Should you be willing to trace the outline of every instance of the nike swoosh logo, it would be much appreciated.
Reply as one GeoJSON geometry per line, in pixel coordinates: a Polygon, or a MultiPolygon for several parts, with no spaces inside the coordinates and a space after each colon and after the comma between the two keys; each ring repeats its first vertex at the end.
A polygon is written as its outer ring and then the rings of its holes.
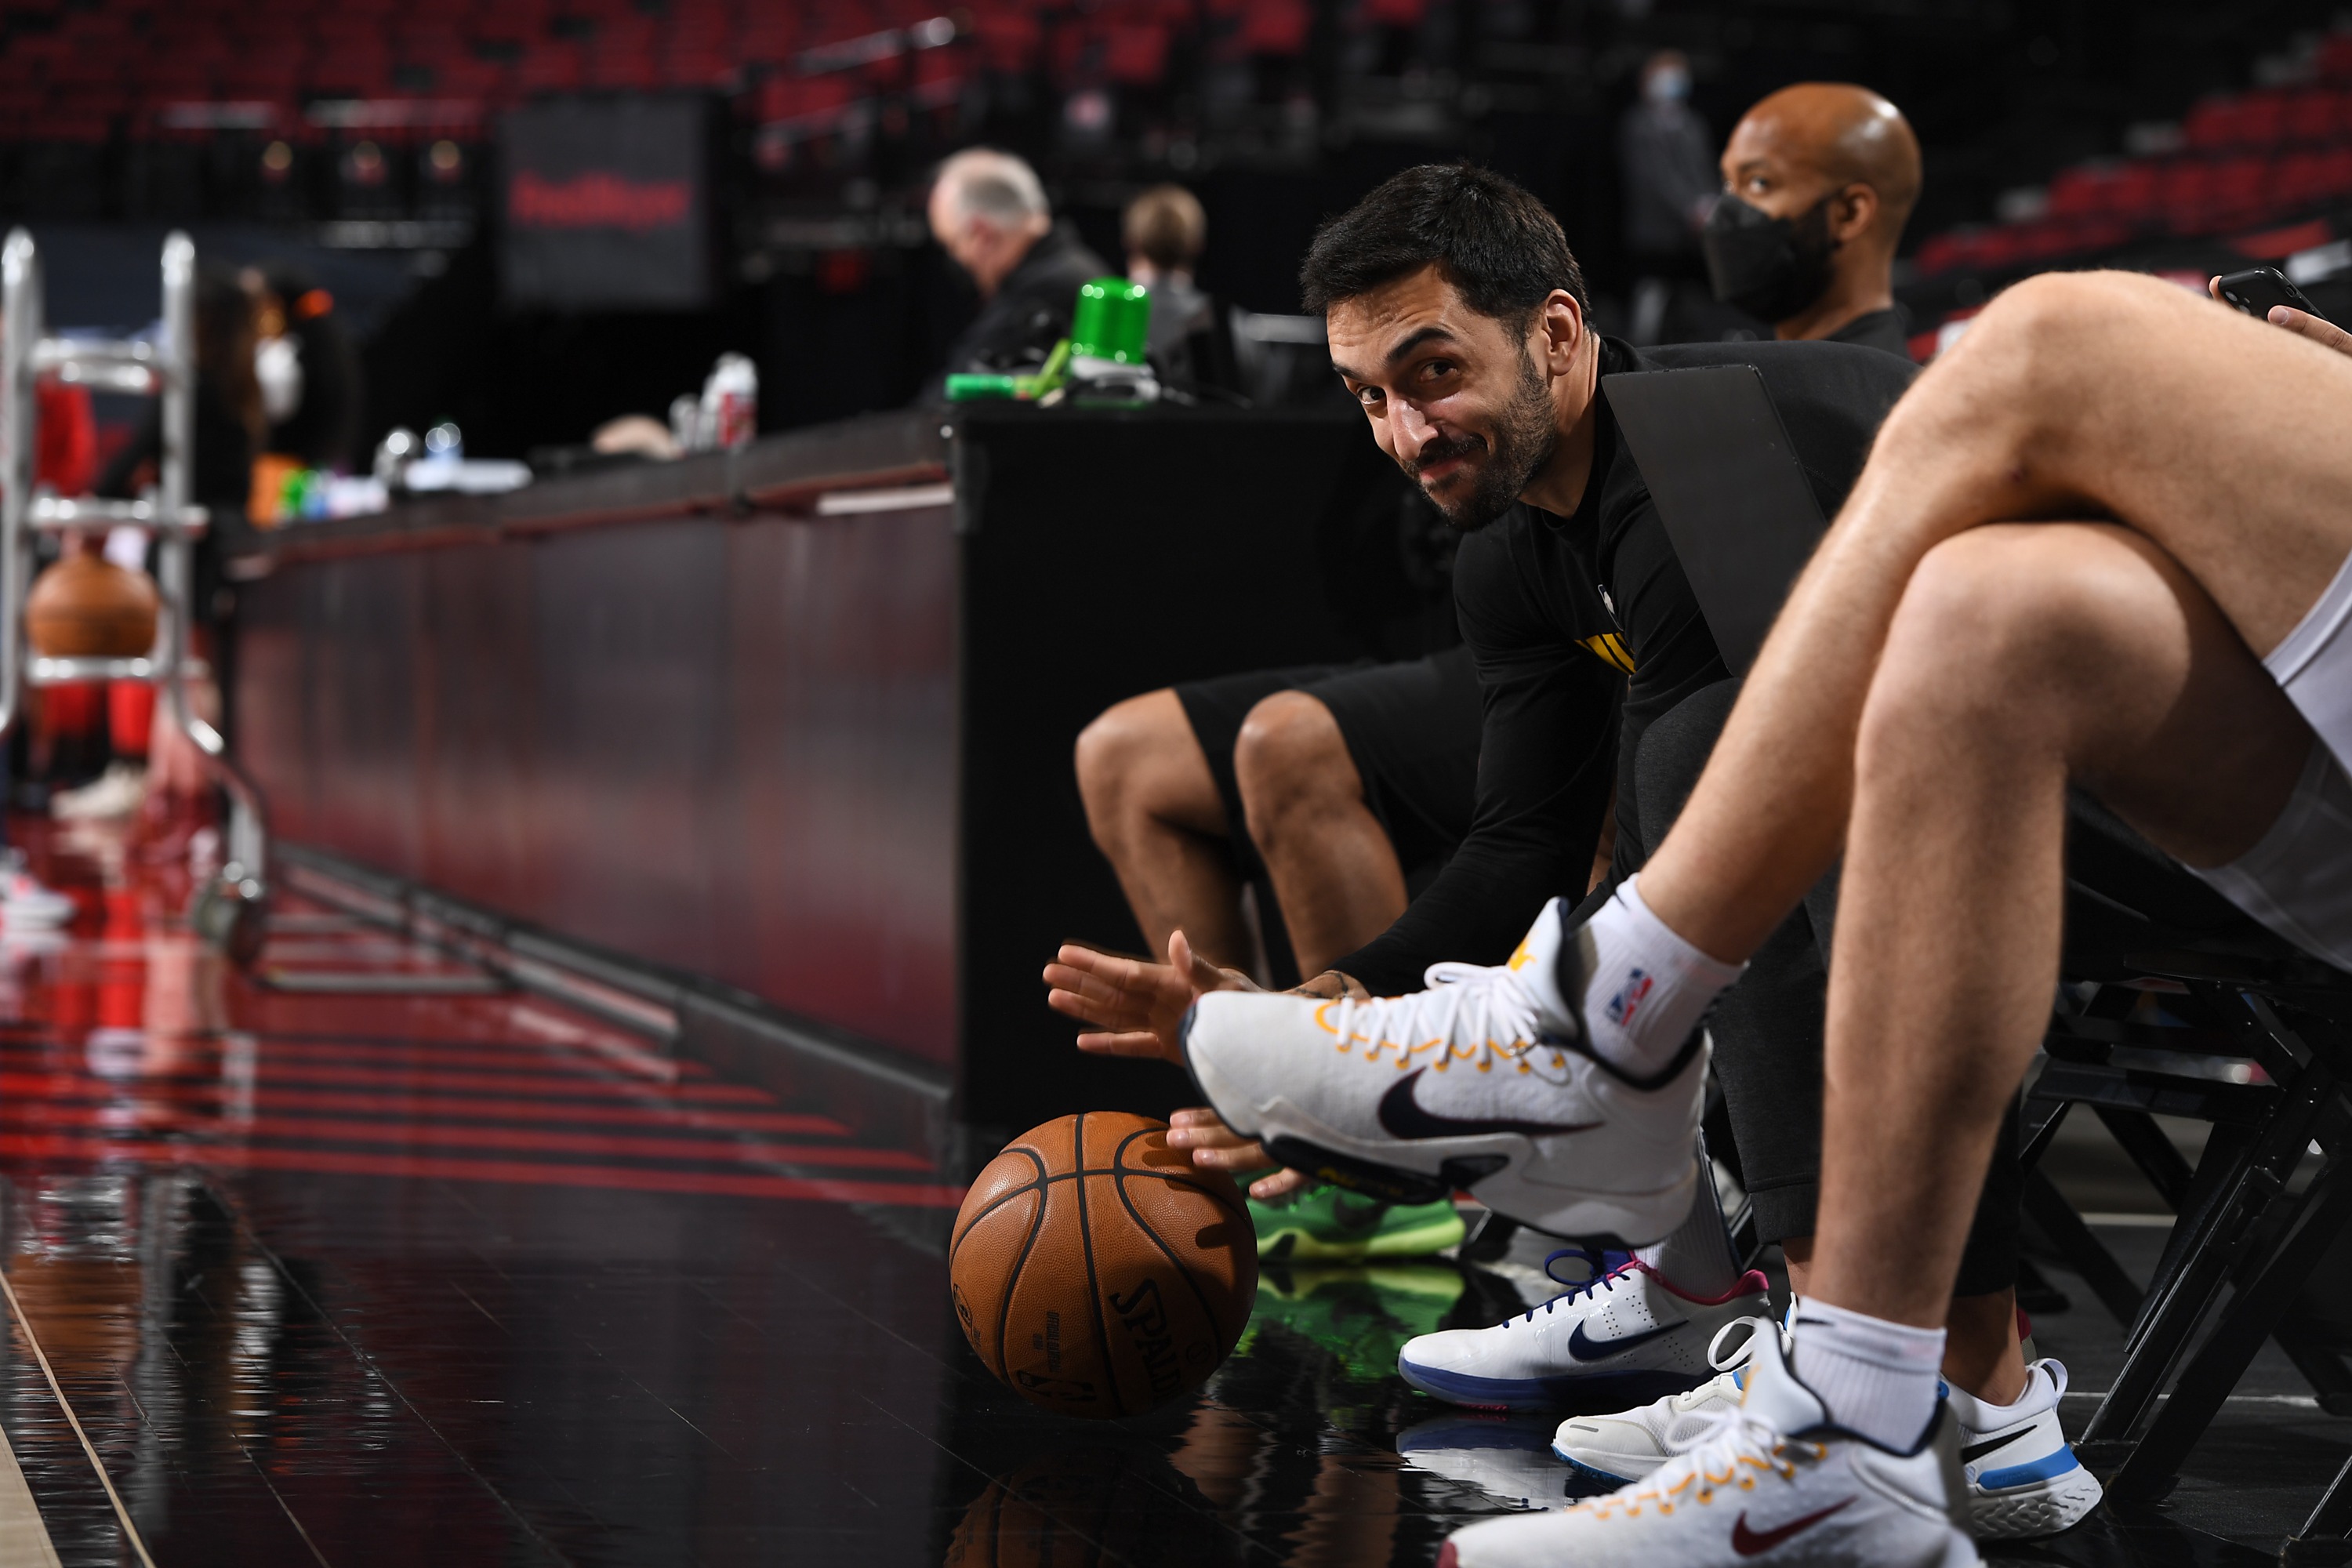
{"type": "Polygon", "coordinates": [[[1673,1324],[1596,1342],[1588,1336],[1585,1323],[1578,1322],[1572,1331],[1569,1348],[1573,1360],[1592,1362],[1621,1354],[1640,1345],[1674,1332],[1684,1325],[1673,1324]]]}
{"type": "Polygon", "coordinates": [[[1732,1537],[1733,1549],[1742,1557],[1754,1556],[1770,1550],[1814,1525],[1851,1506],[1854,1499],[1849,1499],[1769,1531],[1759,1532],[1749,1531],[1744,1513],[1736,1523],[1732,1537]]]}
{"type": "Polygon", "coordinates": [[[1971,1463],[2030,1435],[2034,1428],[2029,1426],[1983,1442],[1962,1447],[1960,1457],[1963,1464],[1971,1463]]]}
{"type": "Polygon", "coordinates": [[[1533,1136],[1574,1133],[1597,1128],[1601,1123],[1561,1124],[1511,1119],[1458,1119],[1428,1112],[1416,1100],[1412,1088],[1427,1069],[1420,1068],[1400,1079],[1383,1096],[1378,1107],[1378,1121],[1391,1135],[1402,1139],[1426,1139],[1506,1132],[1515,1132],[1533,1136]]]}

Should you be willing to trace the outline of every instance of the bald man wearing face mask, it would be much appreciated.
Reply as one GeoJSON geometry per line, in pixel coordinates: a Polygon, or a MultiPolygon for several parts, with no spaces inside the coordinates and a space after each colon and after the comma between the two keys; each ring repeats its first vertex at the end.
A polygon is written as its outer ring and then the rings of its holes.
{"type": "Polygon", "coordinates": [[[1906,353],[1906,334],[1892,293],[1892,266],[1900,236],[1921,187],[1919,144],[1906,121],[1890,101],[1863,87],[1841,83],[1801,83],[1779,90],[1753,106],[1735,129],[1719,161],[1725,187],[1701,237],[1716,297],[1771,323],[1779,340],[1828,340],[1906,353]]]}

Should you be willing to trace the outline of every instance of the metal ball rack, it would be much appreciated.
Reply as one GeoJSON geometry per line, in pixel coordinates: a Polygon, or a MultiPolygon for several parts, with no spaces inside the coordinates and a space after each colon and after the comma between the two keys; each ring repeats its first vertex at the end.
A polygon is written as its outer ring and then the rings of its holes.
{"type": "Polygon", "coordinates": [[[139,681],[160,688],[173,720],[190,739],[230,801],[226,859],[217,875],[200,885],[187,913],[202,939],[243,964],[257,954],[267,924],[269,842],[265,805],[259,791],[230,758],[225,738],[188,701],[187,679],[201,668],[190,651],[194,544],[210,521],[205,509],[192,504],[195,247],[184,233],[169,234],[162,248],[162,342],[52,337],[46,332],[40,259],[32,237],[20,226],[0,247],[0,742],[21,719],[25,689],[89,681],[139,681]],[[128,658],[47,657],[35,652],[26,642],[26,610],[38,535],[121,524],[146,529],[157,537],[161,612],[155,646],[146,656],[128,658]],[[37,416],[36,385],[44,378],[95,390],[157,396],[162,404],[158,485],[135,501],[60,497],[37,488],[37,416]]]}

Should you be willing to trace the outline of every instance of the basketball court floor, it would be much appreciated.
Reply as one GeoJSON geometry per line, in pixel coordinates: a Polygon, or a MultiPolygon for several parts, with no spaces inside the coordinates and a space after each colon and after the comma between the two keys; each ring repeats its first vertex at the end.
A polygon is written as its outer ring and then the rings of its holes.
{"type": "MultiPolygon", "coordinates": [[[[1391,1370],[1402,1340],[1431,1328],[1492,1321],[1538,1291],[1539,1250],[1480,1269],[1441,1260],[1360,1269],[1267,1268],[1244,1342],[1203,1394],[1144,1419],[1080,1424],[1032,1409],[984,1373],[963,1343],[947,1294],[944,1239],[961,1192],[909,1153],[856,1145],[820,1105],[794,1105],[662,1055],[643,1038],[539,996],[486,987],[445,958],[320,906],[289,908],[262,962],[273,987],[223,974],[168,918],[185,890],[105,842],[33,837],[35,868],[82,901],[71,931],[0,952],[0,1425],[15,1464],[0,1466],[0,1564],[1425,1564],[1458,1522],[1563,1490],[1543,1422],[1459,1413],[1404,1389],[1391,1370]],[[422,976],[434,994],[370,992],[388,975],[422,976]]],[[[2108,1565],[2267,1563],[2352,1446],[2352,1424],[2321,1415],[2286,1363],[2266,1353],[2164,1510],[2091,1525],[2003,1560],[2108,1565]]],[[[2118,1334],[2078,1288],[2078,1306],[2039,1323],[2042,1348],[2072,1363],[2078,1419],[2114,1369],[2118,1334]]],[[[2108,1238],[2145,1267],[2160,1233],[2122,1222],[2108,1238]]]]}

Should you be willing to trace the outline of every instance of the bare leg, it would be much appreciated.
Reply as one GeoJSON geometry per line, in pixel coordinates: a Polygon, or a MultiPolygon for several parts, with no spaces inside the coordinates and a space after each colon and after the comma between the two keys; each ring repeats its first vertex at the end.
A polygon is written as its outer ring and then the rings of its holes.
{"type": "Polygon", "coordinates": [[[1235,768],[1249,832],[1265,861],[1301,975],[1319,975],[1339,958],[1372,941],[1403,914],[1407,901],[1403,870],[1391,840],[1366,802],[1363,783],[1335,718],[1322,701],[1303,692],[1285,691],[1264,700],[1251,710],[1236,742],[1235,768]]]}
{"type": "Polygon", "coordinates": [[[2156,842],[2190,865],[2219,865],[2250,849],[2280,814],[2315,742],[2308,728],[2196,581],[2143,535],[2108,525],[2046,524],[1979,528],[1931,552],[1905,592],[1861,720],[1828,1003],[1822,1184],[1813,1283],[1821,1300],[1884,1319],[1929,1327],[1940,1325],[1999,1122],[2042,1036],[2059,969],[2066,784],[2077,779],[2156,842]]]}
{"type": "Polygon", "coordinates": [[[1082,731],[1076,743],[1076,772],[1093,837],[1111,863],[1155,959],[1167,953],[1171,931],[1181,929],[1196,951],[1218,965],[1247,972],[1253,967],[1253,941],[1242,914],[1239,886],[1226,844],[1229,825],[1204,754],[1173,691],[1161,689],[1122,701],[1107,710],[1082,731]]]}
{"type": "MultiPolygon", "coordinates": [[[[2017,1325],[2017,1305],[2013,1289],[1983,1295],[1952,1297],[1945,1321],[1947,1332],[1943,1374],[1955,1386],[1991,1405],[2008,1405],[2022,1395],[2029,1380],[2017,1325]]],[[[1782,1244],[1791,1289],[1799,1298],[1813,1295],[1813,1237],[1787,1238],[1782,1244]]]]}
{"type": "Polygon", "coordinates": [[[2157,542],[2194,577],[2246,645],[2266,653],[2300,620],[2352,549],[2352,448],[2341,437],[2352,398],[2352,360],[2152,279],[2100,274],[2045,276],[2010,289],[1890,415],[1853,495],[1783,610],[1685,811],[1642,874],[1643,895],[1664,922],[1706,952],[1730,962],[1747,956],[1837,856],[1852,796],[1853,749],[1864,703],[1898,600],[1927,552],[1968,529],[2018,519],[2109,516],[2157,542]]]}

